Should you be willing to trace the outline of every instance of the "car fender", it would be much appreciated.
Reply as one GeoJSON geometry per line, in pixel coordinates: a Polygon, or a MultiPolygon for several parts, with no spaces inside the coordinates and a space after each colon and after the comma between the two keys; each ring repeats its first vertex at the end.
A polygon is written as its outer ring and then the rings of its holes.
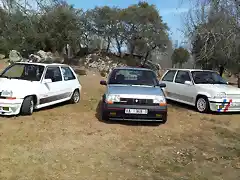
{"type": "Polygon", "coordinates": [[[198,92],[196,97],[195,100],[197,99],[197,96],[202,95],[208,97],[206,98],[211,98],[211,94],[205,91],[202,91],[198,92]]]}
{"type": "Polygon", "coordinates": [[[28,96],[33,95],[37,97],[38,99],[37,87],[33,86],[34,87],[30,87],[22,89],[22,88],[19,90],[14,92],[13,94],[16,98],[23,99],[28,96]]]}

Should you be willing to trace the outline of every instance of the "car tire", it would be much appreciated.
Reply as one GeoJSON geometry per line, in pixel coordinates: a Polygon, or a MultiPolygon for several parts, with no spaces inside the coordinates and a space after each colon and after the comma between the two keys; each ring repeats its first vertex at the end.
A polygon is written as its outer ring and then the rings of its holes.
{"type": "Polygon", "coordinates": [[[210,110],[209,102],[207,97],[203,96],[201,96],[197,98],[195,106],[198,112],[203,113],[208,113],[210,110]]]}
{"type": "Polygon", "coordinates": [[[21,108],[21,115],[32,115],[32,114],[34,110],[34,100],[32,96],[27,96],[29,97],[24,98],[21,108]]]}
{"type": "Polygon", "coordinates": [[[165,124],[167,121],[167,115],[168,114],[164,115],[162,120],[160,124],[159,122],[160,126],[161,124],[165,124]]]}
{"type": "Polygon", "coordinates": [[[104,121],[109,121],[109,117],[107,113],[104,109],[104,103],[102,100],[101,107],[101,120],[104,121]]]}
{"type": "Polygon", "coordinates": [[[71,97],[70,102],[72,104],[77,104],[80,100],[80,93],[78,89],[75,89],[71,97]]]}

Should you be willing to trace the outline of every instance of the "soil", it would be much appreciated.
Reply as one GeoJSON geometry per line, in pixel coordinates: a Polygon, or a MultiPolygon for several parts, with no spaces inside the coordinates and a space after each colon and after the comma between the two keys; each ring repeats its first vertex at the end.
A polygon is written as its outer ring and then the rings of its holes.
{"type": "Polygon", "coordinates": [[[55,106],[34,112],[32,116],[25,117],[21,116],[17,117],[0,117],[0,179],[19,180],[76,180],[167,180],[192,179],[204,180],[208,179],[215,180],[225,179],[230,180],[235,180],[240,179],[240,114],[201,114],[196,112],[193,108],[175,103],[170,102],[168,120],[166,124],[158,126],[152,123],[138,123],[116,122],[108,123],[98,120],[98,105],[105,88],[98,83],[101,79],[99,73],[87,72],[87,76],[81,76],[80,81],[83,87],[80,103],[74,105],[65,103],[55,106]]]}

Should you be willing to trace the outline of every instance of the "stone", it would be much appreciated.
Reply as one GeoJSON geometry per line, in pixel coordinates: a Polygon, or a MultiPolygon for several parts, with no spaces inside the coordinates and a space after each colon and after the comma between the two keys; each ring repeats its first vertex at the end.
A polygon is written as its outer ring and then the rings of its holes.
{"type": "Polygon", "coordinates": [[[22,60],[22,56],[21,55],[18,51],[14,50],[11,50],[9,54],[9,61],[12,62],[17,62],[22,60]]]}
{"type": "Polygon", "coordinates": [[[5,57],[5,55],[4,54],[0,54],[0,60],[4,59],[5,57]]]}
{"type": "Polygon", "coordinates": [[[40,57],[42,57],[40,58],[46,60],[47,58],[48,57],[46,52],[42,50],[40,50],[35,54],[38,55],[40,57]]]}
{"type": "Polygon", "coordinates": [[[37,55],[33,54],[32,53],[29,57],[29,60],[33,62],[40,62],[41,61],[41,57],[37,55]]]}

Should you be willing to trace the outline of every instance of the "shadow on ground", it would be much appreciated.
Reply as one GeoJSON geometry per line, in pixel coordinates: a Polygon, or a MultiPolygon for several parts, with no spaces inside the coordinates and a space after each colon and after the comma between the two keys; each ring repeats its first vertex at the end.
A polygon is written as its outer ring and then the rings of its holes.
{"type": "Polygon", "coordinates": [[[167,100],[167,104],[174,107],[175,108],[187,109],[188,110],[195,111],[196,113],[196,110],[194,106],[192,106],[182,103],[170,100],[167,100]]]}
{"type": "Polygon", "coordinates": [[[129,126],[158,126],[163,124],[160,122],[144,122],[140,120],[136,121],[132,121],[122,120],[123,121],[109,120],[107,121],[102,119],[101,114],[101,105],[102,101],[99,101],[97,107],[96,106],[96,111],[95,116],[98,120],[99,121],[106,124],[119,124],[129,126]]]}
{"type": "Polygon", "coordinates": [[[50,106],[44,107],[43,108],[34,110],[34,112],[38,112],[45,111],[53,109],[60,107],[67,106],[68,105],[72,105],[67,101],[65,102],[63,102],[56,104],[50,106]]]}

